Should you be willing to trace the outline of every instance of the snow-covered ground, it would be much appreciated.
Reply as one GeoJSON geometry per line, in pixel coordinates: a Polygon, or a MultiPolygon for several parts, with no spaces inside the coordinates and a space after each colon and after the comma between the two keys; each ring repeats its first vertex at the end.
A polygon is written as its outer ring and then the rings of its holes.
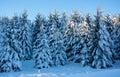
{"type": "Polygon", "coordinates": [[[31,60],[32,61],[27,61],[23,62],[23,67],[22,71],[18,72],[12,72],[4,73],[0,73],[0,77],[119,77],[120,75],[120,61],[117,62],[112,68],[106,69],[94,69],[90,67],[83,67],[78,63],[74,63],[70,62],[64,66],[61,66],[51,67],[47,69],[43,69],[39,70],[33,68],[34,64],[35,63],[31,60]]]}

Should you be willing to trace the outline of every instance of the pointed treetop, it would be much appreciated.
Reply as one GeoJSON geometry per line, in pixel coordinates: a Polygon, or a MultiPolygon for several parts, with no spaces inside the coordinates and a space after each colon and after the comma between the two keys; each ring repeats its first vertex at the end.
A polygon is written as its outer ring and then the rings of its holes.
{"type": "Polygon", "coordinates": [[[88,12],[86,16],[89,17],[91,16],[89,12],[88,12]]]}
{"type": "Polygon", "coordinates": [[[63,19],[64,18],[66,18],[66,13],[64,11],[62,14],[63,19]]]}
{"type": "Polygon", "coordinates": [[[86,18],[86,20],[89,24],[92,19],[90,13],[87,13],[86,18]]]}
{"type": "Polygon", "coordinates": [[[55,17],[53,18],[58,18],[59,14],[58,16],[58,12],[59,11],[55,10],[53,16],[55,17]]]}
{"type": "Polygon", "coordinates": [[[22,15],[23,18],[27,18],[28,14],[27,16],[27,10],[25,8],[24,11],[22,15]]]}
{"type": "Polygon", "coordinates": [[[49,15],[49,19],[53,18],[53,15],[52,10],[49,15]]]}
{"type": "Polygon", "coordinates": [[[55,8],[54,15],[58,15],[58,12],[55,8]]]}
{"type": "Polygon", "coordinates": [[[18,17],[17,13],[14,13],[13,19],[17,19],[18,17]]]}
{"type": "Polygon", "coordinates": [[[4,20],[4,23],[8,22],[9,20],[7,16],[3,16],[2,19],[3,22],[4,20]]]}
{"type": "Polygon", "coordinates": [[[40,13],[38,13],[36,17],[36,19],[41,19],[41,20],[45,17],[40,13]]]}
{"type": "Polygon", "coordinates": [[[102,12],[100,5],[97,9],[97,15],[100,16],[102,12]]]}

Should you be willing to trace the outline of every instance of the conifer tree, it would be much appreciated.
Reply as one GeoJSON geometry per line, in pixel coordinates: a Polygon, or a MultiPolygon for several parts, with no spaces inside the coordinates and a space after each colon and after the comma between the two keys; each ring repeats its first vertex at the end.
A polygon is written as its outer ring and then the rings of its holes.
{"type": "Polygon", "coordinates": [[[16,26],[14,24],[10,24],[10,20],[6,17],[5,16],[2,20],[2,23],[1,30],[2,28],[1,32],[1,36],[0,47],[1,45],[0,54],[0,72],[5,72],[16,71],[20,71],[21,69],[21,64],[20,59],[18,53],[19,49],[18,51],[19,47],[18,49],[16,45],[15,47],[15,41],[17,43],[14,38],[14,30],[13,26],[16,26]]]}
{"type": "Polygon", "coordinates": [[[34,51],[35,66],[35,67],[39,69],[43,68],[47,68],[53,65],[52,59],[49,46],[48,41],[47,35],[46,32],[47,32],[45,28],[45,22],[46,24],[45,19],[41,14],[40,20],[39,18],[38,20],[39,16],[40,15],[36,15],[38,16],[36,20],[36,21],[41,20],[40,23],[41,21],[41,25],[39,24],[37,25],[40,25],[39,29],[40,29],[38,33],[37,34],[35,42],[34,51]]]}
{"type": "Polygon", "coordinates": [[[53,45],[54,51],[54,53],[52,53],[52,57],[54,64],[54,65],[58,66],[56,65],[62,65],[66,64],[67,60],[67,57],[65,52],[65,48],[63,44],[63,38],[62,34],[58,28],[58,30],[54,35],[53,37],[56,39],[54,39],[55,41],[53,45]]]}
{"type": "Polygon", "coordinates": [[[118,58],[118,54],[116,52],[116,48],[117,44],[114,42],[119,38],[115,37],[117,36],[116,31],[116,29],[114,28],[116,28],[114,23],[112,19],[113,17],[108,14],[108,15],[104,17],[104,20],[103,20],[107,30],[109,33],[110,37],[112,41],[111,42],[111,47],[110,45],[111,49],[113,58],[116,59],[118,58]]]}
{"type": "Polygon", "coordinates": [[[1,46],[0,51],[0,72],[7,72],[11,71],[11,66],[10,53],[8,50],[9,45],[8,44],[6,36],[7,37],[6,35],[7,33],[6,29],[7,31],[6,27],[7,28],[9,21],[10,20],[6,17],[4,17],[3,19],[2,17],[1,24],[0,37],[1,35],[0,40],[0,48],[1,46]]]}
{"type": "Polygon", "coordinates": [[[27,19],[27,13],[25,10],[24,12],[20,18],[20,24],[21,28],[20,28],[22,32],[21,33],[21,39],[20,39],[22,46],[22,50],[23,60],[28,60],[32,58],[31,54],[32,55],[31,49],[32,50],[31,44],[32,46],[32,42],[31,35],[32,37],[31,33],[32,35],[31,26],[31,21],[27,19]]]}
{"type": "MultiPolygon", "coordinates": [[[[36,49],[36,41],[38,37],[37,38],[37,36],[40,32],[40,26],[41,28],[43,18],[41,14],[38,13],[34,22],[33,23],[33,33],[32,38],[33,36],[32,43],[32,53],[34,53],[34,49],[36,49]]],[[[40,36],[39,36],[40,39],[42,37],[40,36]]],[[[34,57],[34,54],[33,55],[34,57]]]]}
{"type": "Polygon", "coordinates": [[[119,59],[120,59],[120,19],[119,21],[120,17],[120,16],[115,16],[117,17],[113,17],[112,19],[114,23],[113,24],[113,29],[112,36],[111,36],[114,42],[113,41],[114,50],[117,55],[115,55],[116,57],[114,58],[119,59]]]}
{"type": "MultiPolygon", "coordinates": [[[[74,50],[72,49],[73,45],[74,34],[73,30],[74,32],[73,28],[74,30],[74,24],[72,22],[68,24],[67,27],[64,37],[64,41],[65,51],[67,55],[67,57],[69,61],[74,59],[75,53],[76,52],[71,52],[74,50]]],[[[77,46],[76,47],[77,49],[77,46]]]]}
{"type": "Polygon", "coordinates": [[[92,54],[93,51],[96,46],[96,42],[97,44],[96,40],[97,42],[96,30],[97,29],[95,24],[94,23],[94,22],[89,12],[86,16],[86,22],[88,27],[86,28],[88,29],[87,36],[87,45],[89,58],[89,64],[87,65],[91,64],[91,60],[92,54]]]}
{"type": "Polygon", "coordinates": [[[34,43],[37,37],[37,35],[40,31],[40,29],[42,22],[42,15],[38,13],[35,20],[33,24],[33,43],[34,43]]]}
{"type": "MultiPolygon", "coordinates": [[[[88,26],[85,20],[83,21],[82,22],[80,26],[79,32],[80,42],[77,47],[80,48],[76,51],[75,56],[75,62],[81,62],[83,66],[85,66],[89,64],[89,54],[88,41],[88,32],[89,34],[88,26]]],[[[77,31],[77,33],[78,33],[78,32],[77,31]]]]}
{"type": "Polygon", "coordinates": [[[12,69],[15,71],[21,70],[21,60],[20,62],[21,55],[20,54],[22,53],[21,44],[18,39],[20,35],[18,32],[19,32],[19,26],[18,22],[19,24],[19,19],[17,15],[16,15],[11,19],[10,26],[10,33],[11,39],[10,37],[11,43],[10,47],[11,46],[12,55],[11,53],[12,61],[12,69]]]}
{"type": "Polygon", "coordinates": [[[3,17],[2,20],[1,29],[1,33],[0,31],[1,35],[1,37],[0,48],[1,46],[0,51],[0,72],[7,72],[12,71],[12,62],[10,53],[11,53],[9,42],[10,42],[10,38],[7,36],[9,36],[8,29],[9,23],[9,19],[7,17],[3,17]]]}
{"type": "Polygon", "coordinates": [[[50,22],[51,26],[50,31],[49,44],[51,52],[52,58],[54,65],[64,65],[65,64],[67,59],[64,46],[63,43],[63,36],[60,30],[61,26],[62,27],[60,23],[60,19],[57,11],[55,11],[53,15],[52,13],[51,19],[49,19],[49,21],[52,20],[51,24],[50,22]]]}
{"type": "Polygon", "coordinates": [[[104,24],[102,20],[102,16],[101,13],[102,13],[100,9],[97,10],[96,22],[95,20],[97,28],[96,30],[97,40],[96,42],[97,44],[92,53],[93,58],[91,59],[93,60],[91,66],[95,68],[106,68],[110,66],[112,66],[112,53],[110,47],[110,42],[108,41],[111,41],[110,38],[108,31],[106,30],[106,26],[104,24]]]}
{"type": "Polygon", "coordinates": [[[73,61],[75,58],[75,54],[78,54],[76,52],[78,51],[79,47],[78,47],[80,44],[79,30],[79,28],[83,19],[80,14],[76,11],[72,12],[72,13],[70,17],[70,21],[68,25],[67,24],[67,29],[65,35],[64,39],[65,38],[64,44],[65,42],[66,50],[66,51],[68,59],[73,61]]]}

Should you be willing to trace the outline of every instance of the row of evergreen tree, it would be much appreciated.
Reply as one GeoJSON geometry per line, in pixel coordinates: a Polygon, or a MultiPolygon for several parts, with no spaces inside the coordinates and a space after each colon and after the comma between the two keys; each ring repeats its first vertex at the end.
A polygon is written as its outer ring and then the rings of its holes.
{"type": "Polygon", "coordinates": [[[90,66],[94,68],[104,68],[111,67],[116,61],[116,60],[120,59],[120,15],[107,15],[103,16],[101,10],[97,8],[97,13],[94,19],[89,13],[85,16],[80,15],[80,13],[76,11],[72,12],[69,18],[66,16],[65,12],[60,15],[59,15],[57,11],[56,11],[48,16],[48,18],[45,17],[41,14],[37,14],[37,15],[34,21],[32,22],[26,17],[28,16],[26,11],[20,16],[14,15],[12,19],[7,18],[9,17],[4,17],[0,18],[0,68],[0,72],[19,71],[21,70],[21,61],[33,59],[35,62],[35,66],[34,67],[39,69],[43,68],[47,68],[52,66],[63,65],[67,63],[69,61],[80,63],[84,66],[90,66]]]}

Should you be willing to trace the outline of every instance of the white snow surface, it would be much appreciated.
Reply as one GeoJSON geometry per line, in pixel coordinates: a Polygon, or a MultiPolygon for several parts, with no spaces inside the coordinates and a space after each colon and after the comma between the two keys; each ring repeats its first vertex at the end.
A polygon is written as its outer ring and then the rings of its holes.
{"type": "Polygon", "coordinates": [[[118,62],[114,64],[113,67],[106,69],[94,69],[90,67],[82,67],[81,64],[77,63],[70,62],[63,66],[57,66],[48,68],[44,68],[39,70],[34,68],[34,61],[32,60],[28,61],[23,61],[23,67],[22,71],[18,72],[14,72],[0,73],[0,77],[119,77],[120,75],[120,61],[116,61],[118,62]]]}

